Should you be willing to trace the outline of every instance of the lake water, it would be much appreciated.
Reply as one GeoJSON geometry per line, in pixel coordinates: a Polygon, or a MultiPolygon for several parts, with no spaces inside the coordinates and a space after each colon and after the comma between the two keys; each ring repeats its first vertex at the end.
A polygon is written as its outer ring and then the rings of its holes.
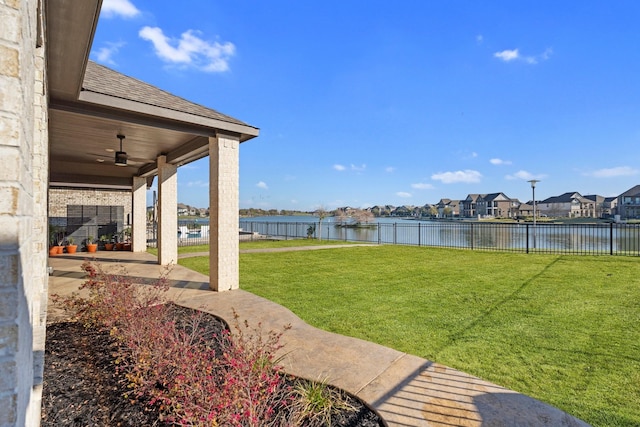
{"type": "Polygon", "coordinates": [[[524,251],[534,250],[538,252],[584,254],[640,254],[640,226],[623,224],[557,224],[539,223],[534,227],[532,223],[491,223],[474,221],[418,220],[395,218],[378,218],[368,227],[351,228],[337,226],[333,217],[324,218],[321,225],[317,216],[265,216],[240,219],[240,226],[243,230],[281,238],[299,238],[306,237],[310,226],[315,227],[311,237],[329,240],[342,240],[389,244],[396,244],[481,249],[524,251]]]}

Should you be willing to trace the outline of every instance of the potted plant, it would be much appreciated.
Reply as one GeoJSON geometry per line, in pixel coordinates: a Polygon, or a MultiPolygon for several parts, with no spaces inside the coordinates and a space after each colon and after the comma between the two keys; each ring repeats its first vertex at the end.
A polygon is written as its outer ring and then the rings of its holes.
{"type": "Polygon", "coordinates": [[[101,241],[105,242],[104,243],[104,249],[107,251],[112,251],[114,247],[114,243],[112,242],[112,238],[111,234],[107,234],[109,235],[105,235],[101,236],[101,241]]]}
{"type": "Polygon", "coordinates": [[[50,241],[51,245],[49,251],[49,255],[52,256],[58,255],[60,253],[59,250],[58,242],[57,231],[55,231],[53,227],[50,230],[50,241]]]}
{"type": "Polygon", "coordinates": [[[93,243],[94,236],[88,236],[86,240],[86,242],[87,252],[91,253],[95,253],[97,249],[97,243],[93,243]]]}
{"type": "Polygon", "coordinates": [[[123,250],[127,251],[131,251],[131,228],[127,228],[123,230],[124,242],[123,246],[123,250]]]}
{"type": "Polygon", "coordinates": [[[55,226],[50,226],[50,235],[51,247],[49,251],[50,256],[54,256],[63,253],[64,249],[62,245],[63,241],[63,236],[64,236],[59,227],[55,226]]]}
{"type": "Polygon", "coordinates": [[[117,233],[116,234],[116,244],[115,242],[116,250],[122,251],[124,247],[123,232],[119,232],[117,233]]]}
{"type": "Polygon", "coordinates": [[[68,254],[72,254],[76,253],[77,249],[77,245],[74,244],[74,239],[71,235],[67,240],[66,250],[68,254]]]}

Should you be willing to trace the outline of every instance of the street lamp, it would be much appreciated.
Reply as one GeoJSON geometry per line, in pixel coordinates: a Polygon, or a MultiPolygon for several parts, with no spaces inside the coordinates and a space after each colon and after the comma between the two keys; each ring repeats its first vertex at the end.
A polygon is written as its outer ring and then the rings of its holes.
{"type": "Polygon", "coordinates": [[[533,248],[536,249],[536,208],[535,193],[535,189],[536,183],[541,182],[538,180],[531,180],[527,181],[531,184],[532,191],[533,205],[533,248]]]}

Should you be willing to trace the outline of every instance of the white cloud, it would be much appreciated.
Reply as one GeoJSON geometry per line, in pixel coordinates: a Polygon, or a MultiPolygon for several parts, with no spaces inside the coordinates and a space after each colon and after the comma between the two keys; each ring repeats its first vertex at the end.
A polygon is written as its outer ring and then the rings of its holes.
{"type": "Polygon", "coordinates": [[[412,197],[412,194],[407,192],[397,192],[396,195],[403,198],[408,198],[412,197]]]}
{"type": "Polygon", "coordinates": [[[548,60],[553,53],[553,49],[552,48],[547,48],[540,56],[539,54],[540,58],[541,59],[545,61],[548,60]]]}
{"type": "Polygon", "coordinates": [[[512,162],[508,160],[504,160],[497,158],[492,158],[491,160],[490,158],[490,163],[494,165],[511,165],[512,163],[512,162]]]}
{"type": "Polygon", "coordinates": [[[606,178],[624,176],[633,176],[638,174],[640,170],[627,166],[620,166],[622,167],[606,168],[600,169],[589,173],[585,173],[585,175],[592,176],[598,178],[606,178]]]}
{"type": "Polygon", "coordinates": [[[529,64],[536,64],[540,61],[544,61],[548,60],[553,52],[552,48],[547,48],[543,53],[536,55],[532,55],[524,56],[520,54],[519,49],[515,49],[511,50],[504,50],[500,52],[495,52],[493,56],[505,62],[517,60],[523,61],[529,64]]]}
{"type": "Polygon", "coordinates": [[[121,42],[107,42],[106,45],[93,52],[94,56],[98,62],[106,64],[115,65],[115,61],[111,58],[118,53],[119,49],[127,43],[121,42]]]}
{"type": "Polygon", "coordinates": [[[482,34],[478,34],[476,37],[476,41],[478,44],[482,44],[484,40],[484,39],[482,34]]]}
{"type": "Polygon", "coordinates": [[[128,0],[103,0],[101,11],[101,16],[109,18],[116,16],[120,16],[125,18],[129,18],[137,16],[141,12],[128,0]]]}
{"type": "Polygon", "coordinates": [[[346,170],[346,167],[343,165],[339,164],[335,164],[334,163],[333,168],[338,171],[342,171],[346,170]]]}
{"type": "Polygon", "coordinates": [[[206,41],[197,36],[197,32],[192,30],[188,30],[182,34],[180,40],[171,39],[164,35],[161,28],[144,26],[139,32],[139,36],[143,39],[149,41],[153,44],[155,51],[159,58],[167,62],[190,66],[206,72],[223,72],[229,70],[228,61],[235,53],[235,47],[231,42],[222,43],[206,41]]]}
{"type": "Polygon", "coordinates": [[[261,181],[256,184],[256,187],[267,190],[268,188],[267,184],[265,182],[261,181]]]}
{"type": "Polygon", "coordinates": [[[429,190],[434,189],[434,186],[432,184],[426,183],[413,183],[415,184],[411,184],[411,187],[415,189],[424,190],[429,190]]]}
{"type": "Polygon", "coordinates": [[[519,51],[518,49],[515,49],[511,50],[506,50],[499,52],[494,53],[494,57],[498,58],[506,62],[508,62],[517,59],[519,56],[519,51]]]}
{"type": "Polygon", "coordinates": [[[541,179],[546,177],[546,175],[542,174],[535,175],[529,172],[524,170],[520,170],[514,174],[505,176],[506,180],[517,180],[515,179],[526,180],[541,179]]]}
{"type": "Polygon", "coordinates": [[[431,179],[440,181],[445,184],[458,183],[477,183],[481,181],[482,176],[480,172],[473,170],[465,170],[463,171],[448,172],[433,174],[431,177],[431,179]]]}
{"type": "Polygon", "coordinates": [[[361,172],[365,170],[367,165],[363,164],[361,166],[357,166],[353,164],[351,164],[351,170],[354,171],[361,172]]]}
{"type": "Polygon", "coordinates": [[[393,173],[396,169],[397,168],[393,167],[390,166],[385,168],[385,171],[389,173],[393,173]]]}

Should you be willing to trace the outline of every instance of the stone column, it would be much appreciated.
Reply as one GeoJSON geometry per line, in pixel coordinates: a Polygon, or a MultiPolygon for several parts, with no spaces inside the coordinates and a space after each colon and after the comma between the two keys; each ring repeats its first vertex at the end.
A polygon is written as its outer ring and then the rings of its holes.
{"type": "Polygon", "coordinates": [[[146,241],[146,220],[147,216],[146,205],[146,178],[133,177],[132,198],[132,252],[143,252],[147,250],[146,241]]]}
{"type": "Polygon", "coordinates": [[[218,133],[218,136],[209,138],[210,186],[210,288],[215,291],[224,291],[239,288],[239,220],[238,216],[239,202],[239,136],[218,133]]]}
{"type": "Polygon", "coordinates": [[[166,156],[159,156],[157,161],[158,167],[158,262],[162,265],[167,265],[173,263],[177,263],[177,233],[178,229],[177,216],[177,166],[166,163],[166,156]]]}

